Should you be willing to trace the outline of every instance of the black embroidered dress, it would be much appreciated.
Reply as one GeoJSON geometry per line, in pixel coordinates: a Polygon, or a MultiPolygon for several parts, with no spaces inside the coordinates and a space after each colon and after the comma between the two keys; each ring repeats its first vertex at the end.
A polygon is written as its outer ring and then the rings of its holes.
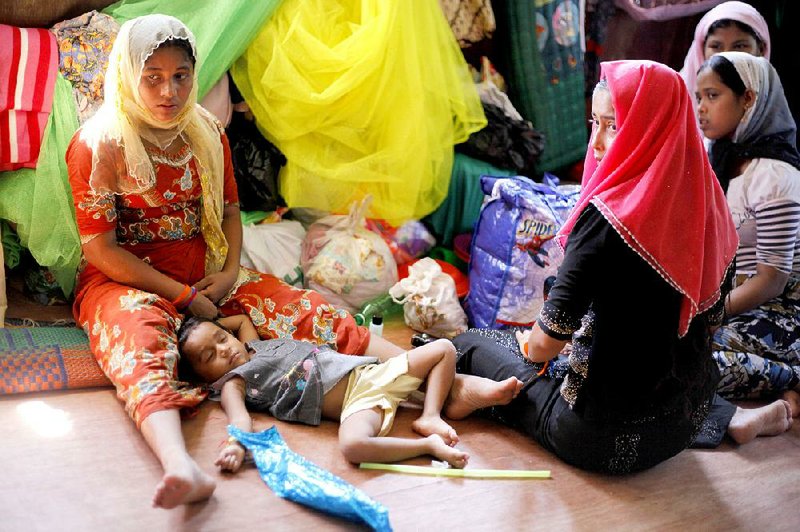
{"type": "MultiPolygon", "coordinates": [[[[560,340],[572,339],[572,353],[553,370],[532,382],[511,405],[493,408],[490,414],[504,422],[522,429],[565,461],[582,468],[610,473],[624,473],[646,469],[676,454],[690,445],[718,446],[736,408],[713,394],[719,376],[711,354],[708,325],[721,320],[721,305],[695,317],[685,337],[677,336],[681,295],[628,246],[593,205],[585,209],[569,237],[564,262],[537,323],[549,335],[560,340]]],[[[458,371],[501,380],[513,375],[527,382],[541,367],[523,360],[513,333],[506,331],[472,330],[453,339],[460,353],[458,371]]]]}

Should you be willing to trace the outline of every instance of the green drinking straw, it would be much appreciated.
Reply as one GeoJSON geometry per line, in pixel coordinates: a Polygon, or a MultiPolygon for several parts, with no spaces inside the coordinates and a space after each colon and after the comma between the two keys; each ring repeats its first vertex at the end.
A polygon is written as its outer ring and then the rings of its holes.
{"type": "Polygon", "coordinates": [[[513,478],[528,479],[544,479],[551,478],[551,474],[550,470],[508,470],[486,469],[462,469],[429,467],[408,465],[373,463],[365,462],[360,464],[360,469],[383,470],[400,473],[416,474],[420,475],[453,477],[466,478],[480,478],[509,479],[513,478]]]}

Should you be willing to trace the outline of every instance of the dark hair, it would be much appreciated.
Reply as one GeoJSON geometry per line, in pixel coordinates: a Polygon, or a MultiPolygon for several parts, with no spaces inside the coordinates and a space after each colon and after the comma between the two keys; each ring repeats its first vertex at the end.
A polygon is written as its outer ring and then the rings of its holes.
{"type": "Polygon", "coordinates": [[[187,357],[183,357],[183,349],[186,341],[193,330],[203,323],[211,323],[227,332],[233,334],[229,329],[221,324],[217,320],[196,316],[187,316],[183,321],[176,333],[178,352],[179,350],[178,375],[184,380],[191,382],[205,382],[194,370],[187,357]]]}
{"type": "Polygon", "coordinates": [[[703,44],[705,46],[709,36],[717,30],[723,28],[734,27],[748,34],[754,38],[759,49],[760,53],[764,53],[765,44],[752,27],[742,22],[731,19],[720,19],[711,24],[706,34],[703,44]]]}
{"type": "Polygon", "coordinates": [[[160,44],[156,49],[156,50],[164,48],[177,48],[182,50],[185,52],[193,67],[196,65],[196,59],[191,45],[189,41],[185,39],[181,38],[170,38],[160,44]]]}
{"type": "Polygon", "coordinates": [[[705,69],[710,69],[718,75],[723,83],[727,86],[738,96],[745,95],[746,87],[738,72],[732,62],[725,57],[718,54],[717,53],[703,63],[698,71],[698,74],[705,69]]]}

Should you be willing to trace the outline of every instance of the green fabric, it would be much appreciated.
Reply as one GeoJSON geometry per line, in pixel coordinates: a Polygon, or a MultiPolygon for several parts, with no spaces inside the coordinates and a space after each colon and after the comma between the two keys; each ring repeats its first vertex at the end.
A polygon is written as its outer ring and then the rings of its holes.
{"type": "Polygon", "coordinates": [[[122,0],[105,8],[101,11],[111,16],[121,24],[128,20],[147,14],[158,13],[174,16],[186,24],[195,36],[198,53],[198,97],[202,98],[245,50],[265,22],[278,6],[282,0],[122,0]]]}
{"type": "MultiPolygon", "coordinates": [[[[59,75],[55,84],[53,109],[44,134],[37,168],[1,173],[0,178],[0,218],[16,223],[21,244],[30,250],[37,263],[50,269],[65,294],[69,296],[74,288],[75,278],[81,255],[80,245],[65,160],[66,148],[78,127],[77,112],[70,83],[59,75]]],[[[175,16],[185,22],[196,36],[200,67],[198,71],[200,96],[205,95],[232,63],[245,49],[265,21],[279,4],[281,0],[226,0],[222,2],[207,0],[123,0],[102,10],[120,22],[142,15],[157,12],[175,16]]]]}
{"type": "Polygon", "coordinates": [[[22,247],[17,235],[6,222],[0,220],[0,234],[2,235],[0,238],[3,248],[4,263],[9,269],[13,269],[19,264],[22,247]]]}
{"type": "Polygon", "coordinates": [[[446,247],[452,247],[453,238],[459,234],[472,232],[474,224],[478,217],[484,197],[481,187],[480,180],[481,175],[505,176],[516,175],[512,172],[495,167],[491,164],[459,153],[455,153],[454,162],[447,196],[440,206],[423,220],[436,238],[439,245],[446,247]]]}
{"type": "Polygon", "coordinates": [[[509,70],[505,72],[511,98],[518,111],[545,135],[545,147],[536,165],[537,173],[552,171],[583,159],[587,142],[587,129],[584,93],[584,70],[580,34],[580,21],[576,2],[551,2],[523,0],[507,0],[498,3],[496,13],[498,24],[506,26],[508,31],[504,32],[502,46],[509,70]]]}
{"type": "Polygon", "coordinates": [[[259,210],[254,211],[240,211],[240,217],[243,225],[252,225],[257,224],[266,219],[269,214],[268,212],[259,210]]]}
{"type": "Polygon", "coordinates": [[[80,246],[70,188],[68,182],[65,155],[68,144],[78,127],[77,112],[70,83],[59,74],[55,83],[53,107],[45,129],[36,169],[24,169],[3,173],[0,177],[0,218],[16,223],[16,228],[21,244],[29,250],[37,263],[50,269],[65,295],[69,296],[74,288],[75,276],[80,259],[80,246]]]}

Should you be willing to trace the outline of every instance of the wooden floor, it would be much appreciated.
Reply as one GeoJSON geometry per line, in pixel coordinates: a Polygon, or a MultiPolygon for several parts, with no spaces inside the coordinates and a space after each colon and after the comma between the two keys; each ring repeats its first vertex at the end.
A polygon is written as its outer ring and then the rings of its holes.
{"type": "MultiPolygon", "coordinates": [[[[471,453],[470,468],[551,469],[551,480],[462,480],[362,471],[345,462],[337,450],[336,424],[324,421],[321,428],[287,424],[256,414],[256,430],[276,425],[291,449],[346,480],[386,506],[395,530],[713,530],[800,531],[800,423],[779,437],[761,438],[741,448],[730,442],[713,451],[689,450],[647,472],[620,478],[589,474],[565,465],[520,433],[479,418],[453,422],[461,437],[460,447],[471,453]]],[[[111,388],[0,397],[0,425],[4,432],[0,446],[0,531],[170,530],[212,531],[269,530],[350,530],[354,526],[276,497],[251,466],[234,476],[215,473],[218,486],[210,501],[169,511],[150,508],[152,492],[161,475],[159,465],[124,412],[111,388]]],[[[210,472],[227,421],[219,405],[208,402],[184,426],[189,451],[210,472]]],[[[67,309],[38,309],[23,302],[13,286],[9,290],[9,317],[52,319],[67,309]]],[[[401,323],[388,323],[386,337],[407,346],[410,334],[401,323]]],[[[404,410],[395,424],[398,434],[408,436],[414,410],[404,410]]],[[[407,463],[429,465],[431,461],[418,458],[407,463]]]]}

